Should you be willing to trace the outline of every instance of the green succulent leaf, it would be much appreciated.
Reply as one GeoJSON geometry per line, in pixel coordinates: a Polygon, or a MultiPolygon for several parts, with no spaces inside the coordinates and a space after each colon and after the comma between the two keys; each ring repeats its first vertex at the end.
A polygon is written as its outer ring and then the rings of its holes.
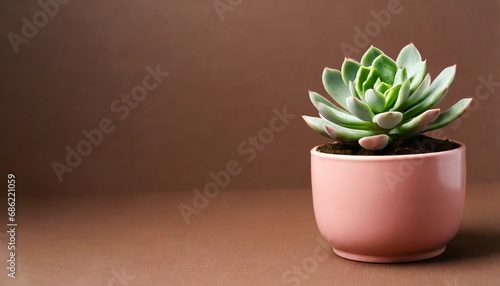
{"type": "Polygon", "coordinates": [[[404,47],[400,52],[396,60],[396,63],[399,68],[405,67],[409,69],[410,69],[416,64],[421,61],[421,56],[419,52],[413,43],[410,43],[410,44],[404,47]]]}
{"type": "Polygon", "coordinates": [[[380,55],[373,61],[372,66],[380,73],[380,77],[383,82],[387,83],[392,85],[394,82],[394,78],[396,73],[398,69],[396,63],[390,58],[383,54],[381,55],[380,55]]]}
{"type": "Polygon", "coordinates": [[[466,110],[469,106],[472,101],[472,98],[466,98],[462,99],[456,103],[450,108],[443,113],[441,113],[433,123],[421,132],[426,132],[443,127],[449,124],[461,116],[466,110]]]}
{"type": "Polygon", "coordinates": [[[393,107],[397,100],[399,95],[399,91],[400,91],[402,85],[401,84],[397,84],[399,85],[396,85],[387,90],[384,95],[385,95],[386,103],[385,107],[387,110],[393,107]]]}
{"type": "Polygon", "coordinates": [[[426,75],[426,76],[418,87],[413,93],[410,90],[410,95],[406,102],[405,102],[401,108],[401,110],[406,110],[426,98],[423,97],[425,91],[426,91],[429,86],[431,82],[431,78],[429,74],[426,75]]]}
{"type": "Polygon", "coordinates": [[[379,126],[385,129],[392,129],[395,127],[402,121],[403,115],[402,113],[395,111],[390,111],[388,112],[380,113],[374,116],[373,118],[373,122],[377,124],[379,126]]]}
{"type": "Polygon", "coordinates": [[[361,97],[361,95],[360,95],[355,87],[353,82],[351,81],[349,81],[349,90],[352,96],[353,96],[360,99],[361,97]]]}
{"type": "Polygon", "coordinates": [[[309,98],[316,109],[318,109],[319,104],[321,103],[334,109],[338,111],[338,112],[342,112],[347,114],[347,112],[334,104],[327,99],[320,95],[320,94],[313,91],[309,91],[309,98]]]}
{"type": "Polygon", "coordinates": [[[377,70],[376,69],[372,69],[369,74],[367,78],[363,84],[362,89],[363,93],[365,93],[367,89],[373,88],[373,87],[375,83],[379,78],[379,74],[377,70]]]}
{"type": "Polygon", "coordinates": [[[426,94],[430,94],[435,92],[435,91],[443,89],[445,87],[447,87],[453,82],[456,71],[456,65],[454,65],[444,69],[435,79],[431,84],[426,92],[426,94]]]}
{"type": "Polygon", "coordinates": [[[370,136],[374,135],[374,132],[370,131],[363,130],[359,130],[343,127],[334,123],[324,124],[323,128],[328,136],[334,139],[350,142],[359,140],[361,138],[370,136]]]}
{"type": "Polygon", "coordinates": [[[385,96],[381,93],[378,91],[371,89],[370,89],[366,91],[365,96],[365,102],[370,106],[371,110],[377,113],[383,112],[385,109],[385,96]]]}
{"type": "Polygon", "coordinates": [[[363,93],[363,84],[371,73],[372,69],[367,67],[362,66],[358,71],[355,81],[355,85],[357,90],[359,94],[363,93]]]}
{"type": "Polygon", "coordinates": [[[332,98],[343,108],[347,109],[346,99],[351,96],[348,87],[344,84],[341,73],[340,71],[333,69],[325,68],[323,72],[322,78],[325,89],[332,98]]]}
{"type": "Polygon", "coordinates": [[[397,70],[396,75],[395,73],[394,85],[401,84],[405,81],[408,77],[407,71],[405,67],[402,68],[397,70]]]}
{"type": "Polygon", "coordinates": [[[358,140],[359,145],[365,149],[368,150],[380,150],[386,147],[390,140],[389,136],[385,134],[378,134],[380,135],[376,135],[365,137],[364,137],[358,140]]]}
{"type": "Polygon", "coordinates": [[[412,70],[412,71],[409,76],[411,79],[411,87],[410,91],[413,92],[416,90],[421,83],[425,76],[427,72],[426,61],[422,61],[422,62],[417,63],[412,70]]]}
{"type": "Polygon", "coordinates": [[[361,64],[366,67],[367,67],[371,66],[373,62],[378,56],[383,54],[383,52],[379,49],[373,46],[371,46],[365,53],[362,57],[361,60],[361,64]]]}
{"type": "Polygon", "coordinates": [[[426,60],[422,60],[420,53],[412,43],[402,49],[395,61],[373,45],[366,51],[359,62],[353,59],[345,58],[340,70],[325,68],[322,75],[323,84],[330,97],[326,98],[315,92],[309,91],[310,100],[319,112],[319,117],[302,116],[306,124],[316,131],[325,136],[343,141],[357,141],[364,148],[368,150],[380,150],[393,140],[397,138],[407,138],[419,133],[425,132],[446,126],[461,116],[472,102],[470,98],[460,100],[443,113],[436,107],[444,98],[455,76],[456,66],[446,67],[432,82],[430,76],[427,72],[426,60]]]}
{"type": "Polygon", "coordinates": [[[305,116],[303,115],[302,117],[306,123],[310,128],[324,136],[329,137],[329,136],[326,131],[325,131],[323,126],[326,124],[329,124],[328,121],[321,118],[313,117],[309,116],[305,116]]]}
{"type": "Polygon", "coordinates": [[[391,88],[391,85],[387,84],[388,83],[381,82],[375,89],[381,93],[384,94],[391,88]]]}
{"type": "Polygon", "coordinates": [[[318,103],[318,110],[323,118],[331,122],[339,125],[344,127],[357,129],[368,130],[377,129],[376,125],[370,122],[363,121],[352,115],[335,109],[328,106],[322,103],[318,103]]]}
{"type": "Polygon", "coordinates": [[[425,99],[414,105],[404,113],[404,120],[411,118],[425,111],[426,110],[435,106],[444,98],[447,92],[449,86],[453,80],[455,75],[456,66],[451,66],[444,69],[429,86],[422,96],[425,99]]]}
{"type": "Polygon", "coordinates": [[[321,103],[322,103],[333,108],[335,108],[340,109],[337,107],[332,103],[324,97],[317,93],[312,91],[309,91],[309,96],[312,103],[316,108],[318,108],[318,104],[321,103]]]}
{"type": "Polygon", "coordinates": [[[364,121],[371,122],[374,115],[370,108],[367,104],[360,100],[352,96],[347,99],[347,106],[349,111],[355,116],[360,119],[364,121]]]}
{"type": "Polygon", "coordinates": [[[425,99],[411,108],[404,112],[404,116],[403,120],[405,121],[414,117],[431,108],[435,106],[446,96],[448,89],[448,87],[446,87],[441,90],[435,92],[431,94],[429,94],[429,97],[425,99]]]}
{"type": "Polygon", "coordinates": [[[436,120],[440,113],[440,109],[429,109],[418,116],[390,131],[389,134],[396,134],[409,136],[420,132],[424,130],[436,120]]]}
{"type": "Polygon", "coordinates": [[[406,79],[402,85],[401,86],[400,90],[399,90],[397,99],[394,105],[390,110],[392,111],[396,110],[400,110],[400,107],[405,103],[409,96],[410,92],[410,79],[406,79]]]}
{"type": "Polygon", "coordinates": [[[357,73],[361,65],[360,63],[352,59],[350,59],[346,58],[343,63],[341,68],[341,72],[343,80],[346,85],[348,85],[349,81],[354,81],[356,78],[357,73]]]}

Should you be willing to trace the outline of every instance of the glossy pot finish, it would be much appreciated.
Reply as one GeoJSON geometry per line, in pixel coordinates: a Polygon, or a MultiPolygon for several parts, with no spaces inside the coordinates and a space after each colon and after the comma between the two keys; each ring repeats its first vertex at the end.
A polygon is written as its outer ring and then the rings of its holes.
{"type": "Polygon", "coordinates": [[[430,258],[441,254],[445,249],[447,244],[456,234],[460,225],[464,207],[466,175],[466,146],[460,143],[460,147],[449,151],[411,155],[371,156],[337,155],[317,152],[316,147],[311,150],[311,160],[312,186],[314,210],[318,228],[323,236],[332,246],[335,253],[345,258],[353,260],[382,263],[415,261],[430,258]]]}

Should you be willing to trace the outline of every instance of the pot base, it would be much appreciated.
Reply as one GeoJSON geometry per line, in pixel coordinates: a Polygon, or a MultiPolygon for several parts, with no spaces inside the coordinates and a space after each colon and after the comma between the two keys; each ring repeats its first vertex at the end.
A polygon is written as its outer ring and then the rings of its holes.
{"type": "Polygon", "coordinates": [[[443,253],[446,249],[446,245],[442,247],[428,252],[426,252],[408,255],[396,256],[373,256],[351,253],[339,250],[338,250],[333,247],[332,248],[335,254],[346,259],[357,261],[373,263],[394,263],[409,262],[423,260],[432,258],[437,256],[443,253]]]}

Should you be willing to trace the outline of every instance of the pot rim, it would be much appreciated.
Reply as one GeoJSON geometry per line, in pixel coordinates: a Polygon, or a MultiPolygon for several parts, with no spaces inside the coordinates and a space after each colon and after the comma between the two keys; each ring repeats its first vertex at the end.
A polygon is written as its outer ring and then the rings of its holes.
{"type": "Polygon", "coordinates": [[[446,156],[453,153],[460,152],[465,152],[466,148],[466,145],[459,141],[449,140],[460,145],[459,147],[450,150],[426,153],[416,154],[392,155],[355,155],[333,154],[323,153],[315,150],[321,145],[314,146],[310,152],[312,156],[323,158],[346,160],[355,161],[386,161],[395,160],[416,159],[441,156],[446,156]]]}

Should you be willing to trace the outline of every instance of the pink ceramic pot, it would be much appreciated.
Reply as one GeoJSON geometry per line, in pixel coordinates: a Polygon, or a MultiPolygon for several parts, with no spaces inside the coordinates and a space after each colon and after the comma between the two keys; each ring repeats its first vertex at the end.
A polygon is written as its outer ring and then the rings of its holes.
{"type": "Polygon", "coordinates": [[[460,225],[464,208],[466,176],[466,149],[464,144],[457,142],[461,147],[449,151],[411,155],[371,156],[337,155],[317,152],[316,147],[311,150],[311,168],[314,211],[318,227],[322,235],[331,245],[336,254],[347,259],[369,262],[385,263],[414,261],[435,257],[444,251],[448,242],[456,235],[460,225]]]}

